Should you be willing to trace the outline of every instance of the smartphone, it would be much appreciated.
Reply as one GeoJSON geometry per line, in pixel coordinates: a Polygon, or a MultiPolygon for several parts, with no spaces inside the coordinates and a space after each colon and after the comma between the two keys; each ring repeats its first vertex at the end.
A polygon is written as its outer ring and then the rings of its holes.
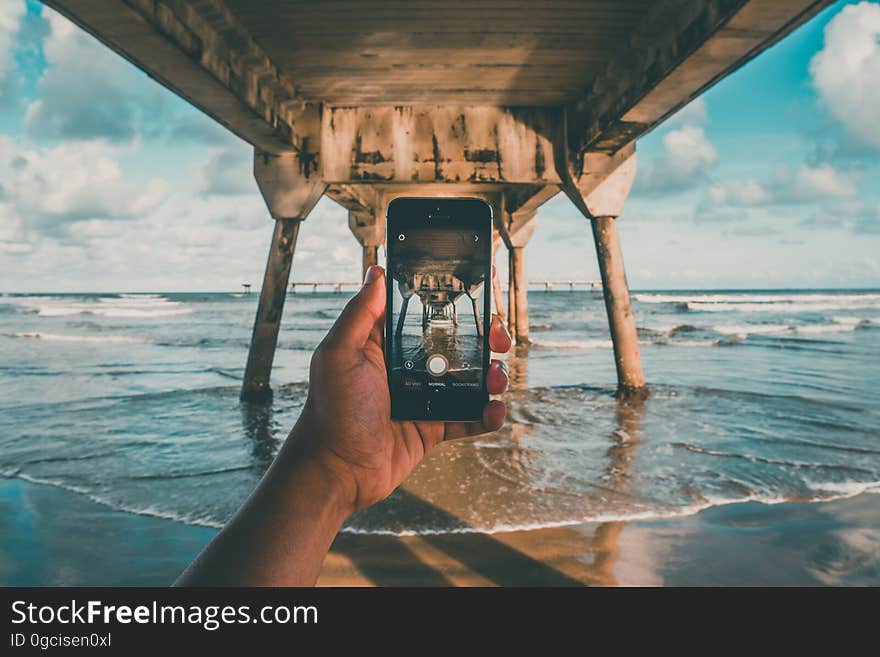
{"type": "Polygon", "coordinates": [[[385,352],[391,398],[391,418],[411,420],[471,421],[480,419],[488,398],[486,379],[490,356],[488,335],[491,319],[491,274],[492,210],[483,200],[467,198],[397,198],[389,204],[386,217],[387,289],[385,352]]]}

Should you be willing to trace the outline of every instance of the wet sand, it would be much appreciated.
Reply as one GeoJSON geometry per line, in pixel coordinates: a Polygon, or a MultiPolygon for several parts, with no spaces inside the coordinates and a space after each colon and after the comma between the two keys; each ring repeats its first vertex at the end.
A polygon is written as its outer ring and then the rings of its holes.
{"type": "Polygon", "coordinates": [[[849,499],[820,503],[783,503],[772,505],[749,502],[710,508],[692,516],[649,521],[597,523],[505,533],[394,537],[339,535],[318,582],[322,585],[560,586],[603,585],[641,586],[880,585],[880,495],[864,494],[849,499]]]}
{"type": "MultiPolygon", "coordinates": [[[[553,586],[608,585],[880,585],[880,494],[863,494],[852,498],[820,503],[740,503],[711,508],[691,516],[669,519],[603,523],[492,534],[468,534],[401,537],[340,534],[326,562],[318,584],[328,586],[408,585],[553,586]]],[[[216,531],[165,519],[113,510],[78,494],[60,488],[12,479],[0,479],[0,585],[169,585],[216,531]]]]}

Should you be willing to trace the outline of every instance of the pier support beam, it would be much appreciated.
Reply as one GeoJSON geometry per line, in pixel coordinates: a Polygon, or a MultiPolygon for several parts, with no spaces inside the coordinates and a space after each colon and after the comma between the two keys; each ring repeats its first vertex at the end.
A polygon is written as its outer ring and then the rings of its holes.
{"type": "Polygon", "coordinates": [[[381,211],[359,212],[349,210],[348,216],[349,228],[362,247],[362,267],[361,278],[365,277],[367,269],[371,266],[378,264],[378,248],[383,245],[385,228],[384,215],[381,211]]]}
{"type": "Polygon", "coordinates": [[[528,301],[527,297],[528,285],[525,269],[524,246],[511,246],[508,251],[509,283],[508,296],[509,300],[510,330],[516,338],[517,344],[528,344],[529,338],[528,301]]]}
{"type": "Polygon", "coordinates": [[[378,264],[378,245],[368,246],[362,246],[363,253],[362,258],[362,278],[366,276],[366,272],[370,267],[378,264]]]}
{"type": "Polygon", "coordinates": [[[495,312],[501,321],[507,324],[507,314],[502,299],[502,294],[500,280],[496,273],[497,260],[496,256],[501,243],[501,239],[496,227],[493,231],[492,256],[493,274],[493,286],[492,290],[493,298],[493,304],[495,312]]]}
{"type": "Polygon", "coordinates": [[[578,177],[573,176],[562,188],[591,222],[602,282],[606,309],[613,346],[618,380],[618,395],[625,396],[644,394],[645,381],[641,363],[637,334],[616,223],[632,185],[636,171],[636,157],[634,151],[614,156],[600,156],[598,161],[585,161],[578,177]]]}
{"type": "Polygon", "coordinates": [[[495,219],[495,226],[508,251],[508,311],[507,323],[509,331],[517,345],[529,345],[528,284],[525,269],[525,256],[524,249],[536,227],[536,213],[539,206],[558,192],[558,187],[554,185],[528,187],[525,191],[511,189],[502,194],[500,200],[493,204],[493,215],[495,219]]]}
{"type": "Polygon", "coordinates": [[[250,348],[240,397],[242,401],[262,402],[272,399],[272,393],[269,382],[290,272],[295,246],[301,221],[297,219],[276,219],[253,330],[250,348]]]}
{"type": "Polygon", "coordinates": [[[618,390],[625,396],[644,389],[645,381],[640,356],[637,334],[625,272],[621,247],[617,232],[616,216],[599,216],[592,219],[592,228],[603,286],[603,292],[613,345],[618,381],[618,390]]]}
{"type": "Polygon", "coordinates": [[[301,223],[319,200],[325,187],[318,176],[309,176],[309,170],[303,168],[295,156],[277,156],[256,151],[255,156],[254,175],[275,223],[255,320],[240,398],[249,402],[265,402],[271,400],[272,392],[269,382],[297,237],[301,223]]]}

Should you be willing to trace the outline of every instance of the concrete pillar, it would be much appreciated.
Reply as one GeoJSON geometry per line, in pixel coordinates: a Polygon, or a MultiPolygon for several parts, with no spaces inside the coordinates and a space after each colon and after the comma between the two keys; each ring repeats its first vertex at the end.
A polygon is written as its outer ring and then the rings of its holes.
{"type": "Polygon", "coordinates": [[[518,339],[517,332],[517,295],[516,291],[517,285],[517,280],[516,269],[517,263],[513,248],[508,248],[508,303],[507,308],[508,330],[515,344],[518,339]]]}
{"type": "Polygon", "coordinates": [[[509,294],[515,310],[511,315],[510,325],[516,338],[516,344],[529,344],[529,282],[526,276],[525,255],[525,246],[511,246],[508,252],[508,259],[510,271],[510,290],[509,294]]]}
{"type": "Polygon", "coordinates": [[[300,225],[321,197],[326,187],[318,175],[302,165],[296,154],[275,155],[255,150],[254,165],[254,176],[275,224],[257,310],[240,397],[242,401],[265,402],[272,399],[270,376],[285,299],[293,256],[300,225]]]}
{"type": "Polygon", "coordinates": [[[527,298],[528,284],[524,262],[524,249],[536,227],[536,208],[521,209],[512,213],[506,210],[512,205],[507,202],[506,195],[501,195],[493,204],[493,215],[495,219],[495,227],[508,252],[508,300],[507,327],[516,344],[528,344],[529,339],[528,303],[527,298]]]}
{"type": "Polygon", "coordinates": [[[294,251],[301,221],[297,219],[276,219],[253,330],[250,348],[240,397],[242,401],[262,402],[272,399],[272,391],[269,384],[270,377],[294,251]]]}
{"type": "Polygon", "coordinates": [[[582,156],[581,166],[569,169],[570,178],[563,183],[563,190],[591,222],[603,288],[603,292],[614,352],[618,383],[618,395],[625,396],[641,394],[645,389],[645,381],[641,363],[636,329],[616,224],[617,218],[621,213],[636,173],[636,156],[633,148],[614,155],[592,154],[582,156]]]}
{"type": "MultiPolygon", "coordinates": [[[[500,279],[497,275],[493,275],[493,285],[492,290],[495,313],[498,315],[502,322],[507,323],[507,315],[503,301],[500,279]]],[[[498,261],[496,257],[501,242],[501,238],[496,227],[493,231],[492,257],[493,273],[498,269],[494,269],[498,261]]]]}
{"type": "Polygon", "coordinates": [[[361,247],[363,252],[362,261],[362,274],[361,281],[365,277],[368,269],[372,266],[378,264],[378,245],[365,245],[361,247]]]}
{"type": "Polygon", "coordinates": [[[349,211],[348,216],[349,228],[362,247],[362,280],[370,266],[378,264],[378,249],[384,242],[385,223],[384,213],[377,207],[369,211],[361,212],[349,211]]]}
{"type": "Polygon", "coordinates": [[[645,381],[641,363],[637,334],[625,272],[621,247],[617,232],[616,218],[611,216],[595,217],[591,220],[594,239],[603,286],[603,292],[613,345],[618,381],[618,386],[621,393],[628,394],[644,388],[645,381]]]}

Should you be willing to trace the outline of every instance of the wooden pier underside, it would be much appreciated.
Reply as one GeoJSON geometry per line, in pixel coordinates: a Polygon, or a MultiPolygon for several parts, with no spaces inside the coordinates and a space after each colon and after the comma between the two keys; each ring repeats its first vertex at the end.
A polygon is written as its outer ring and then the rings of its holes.
{"type": "MultiPolygon", "coordinates": [[[[562,190],[593,225],[621,392],[641,391],[644,383],[616,223],[635,175],[635,141],[704,91],[830,4],[831,0],[478,0],[326,0],[319,2],[228,0],[45,0],[51,6],[255,147],[255,175],[273,218],[296,229],[323,193],[349,210],[349,226],[363,247],[363,266],[374,263],[383,240],[386,203],[400,195],[479,195],[492,205],[500,243],[509,250],[514,276],[507,315],[520,343],[528,340],[524,251],[535,228],[537,207],[562,190]]],[[[280,305],[290,268],[270,255],[262,298],[275,305],[258,311],[243,398],[264,400],[272,393],[268,384],[280,305]]]]}

